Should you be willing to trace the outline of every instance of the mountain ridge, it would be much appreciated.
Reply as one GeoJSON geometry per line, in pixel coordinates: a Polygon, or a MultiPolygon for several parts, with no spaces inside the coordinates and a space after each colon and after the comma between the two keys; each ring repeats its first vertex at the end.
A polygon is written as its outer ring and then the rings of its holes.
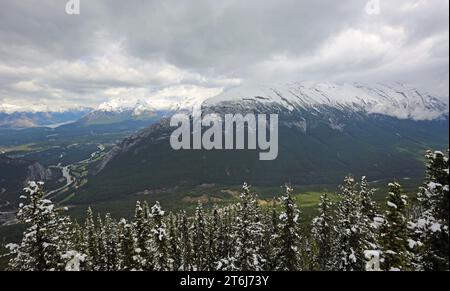
{"type": "Polygon", "coordinates": [[[428,120],[436,119],[448,114],[448,104],[438,97],[421,91],[416,88],[400,83],[385,84],[381,83],[371,85],[359,83],[351,84],[322,83],[308,82],[298,82],[275,86],[260,85],[255,87],[251,86],[237,87],[204,101],[209,105],[219,104],[228,101],[235,102],[240,99],[248,101],[252,100],[264,103],[276,103],[282,105],[292,112],[295,108],[314,109],[318,106],[325,106],[369,113],[385,115],[401,119],[428,120]]]}
{"type": "Polygon", "coordinates": [[[63,124],[69,122],[73,122],[80,119],[87,114],[90,110],[85,109],[83,110],[78,110],[59,112],[55,112],[51,111],[47,112],[14,112],[8,113],[0,111],[0,128],[25,128],[42,127],[46,127],[50,126],[57,124],[63,124]]]}
{"type": "Polygon", "coordinates": [[[153,100],[151,96],[143,99],[123,98],[116,98],[101,104],[92,112],[113,113],[120,114],[126,112],[135,118],[153,112],[163,112],[170,113],[189,110],[200,104],[207,106],[217,105],[224,102],[255,101],[262,103],[276,103],[290,110],[297,108],[308,109],[314,109],[318,106],[325,106],[364,112],[371,114],[380,114],[402,119],[429,120],[439,118],[448,113],[449,105],[444,99],[411,86],[401,83],[380,83],[372,84],[356,83],[304,82],[292,82],[290,83],[266,84],[244,84],[224,90],[220,93],[211,97],[186,96],[180,101],[178,96],[173,96],[175,101],[168,100],[163,104],[158,101],[153,100]]]}

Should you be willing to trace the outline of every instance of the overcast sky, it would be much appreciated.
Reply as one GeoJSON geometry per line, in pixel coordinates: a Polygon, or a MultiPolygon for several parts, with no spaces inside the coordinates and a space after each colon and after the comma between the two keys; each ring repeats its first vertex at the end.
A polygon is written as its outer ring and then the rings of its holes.
{"type": "Polygon", "coordinates": [[[300,81],[367,82],[405,82],[445,98],[449,96],[449,0],[381,0],[379,14],[366,13],[366,0],[199,0],[192,1],[174,0],[155,1],[143,0],[81,0],[81,15],[67,15],[65,9],[67,0],[0,0],[0,103],[5,107],[49,107],[53,109],[69,108],[75,106],[95,106],[111,98],[152,98],[152,96],[213,95],[224,89],[246,82],[266,83],[300,81]]]}

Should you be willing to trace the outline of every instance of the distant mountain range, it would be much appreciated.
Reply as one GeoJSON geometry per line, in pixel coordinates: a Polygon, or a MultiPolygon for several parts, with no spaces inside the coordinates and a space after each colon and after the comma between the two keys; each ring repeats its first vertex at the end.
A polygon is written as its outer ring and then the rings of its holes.
{"type": "Polygon", "coordinates": [[[399,83],[370,85],[362,84],[341,84],[302,82],[274,86],[262,85],[246,85],[230,89],[215,97],[203,99],[195,97],[179,98],[163,107],[150,98],[143,100],[117,98],[101,104],[95,109],[86,108],[70,110],[62,112],[36,112],[16,111],[0,106],[0,128],[23,128],[55,126],[71,122],[75,122],[81,126],[117,124],[129,122],[135,122],[141,125],[151,124],[163,117],[167,117],[176,112],[190,109],[196,104],[204,102],[206,106],[211,105],[230,102],[257,102],[261,105],[268,104],[276,104],[289,111],[303,109],[312,112],[318,109],[327,107],[371,114],[379,114],[403,119],[422,120],[432,120],[438,118],[448,112],[448,105],[439,98],[416,89],[399,83]]]}
{"type": "Polygon", "coordinates": [[[98,110],[94,110],[84,116],[76,122],[78,125],[85,126],[99,125],[118,124],[128,122],[133,122],[137,124],[148,125],[166,116],[166,112],[162,111],[154,111],[148,110],[140,112],[136,114],[135,110],[111,111],[98,110]]]}
{"type": "Polygon", "coordinates": [[[426,148],[448,149],[448,104],[442,99],[402,84],[378,84],[374,85],[317,83],[292,83],[285,85],[261,86],[246,86],[238,87],[206,100],[192,99],[176,104],[173,112],[185,111],[196,102],[203,104],[204,113],[212,112],[222,115],[229,113],[278,113],[280,118],[279,157],[274,161],[259,161],[257,152],[248,150],[222,151],[191,150],[175,151],[170,147],[169,136],[173,129],[166,118],[120,143],[99,163],[92,166],[90,179],[84,195],[76,196],[83,200],[107,200],[119,195],[128,195],[141,191],[179,185],[224,184],[239,184],[245,181],[258,185],[279,185],[289,181],[296,184],[338,184],[346,174],[366,175],[373,179],[386,179],[420,177],[423,172],[422,154],[426,148]]]}
{"type": "Polygon", "coordinates": [[[117,108],[117,110],[104,110],[103,104],[96,109],[69,110],[62,112],[4,112],[0,111],[0,129],[19,129],[45,127],[54,128],[71,123],[83,127],[108,125],[130,123],[135,125],[135,127],[149,125],[167,114],[166,111],[153,110],[149,108],[138,107],[134,108],[117,108]]]}
{"type": "Polygon", "coordinates": [[[9,113],[0,111],[0,128],[22,128],[45,127],[52,127],[57,126],[64,123],[73,122],[78,120],[92,110],[89,109],[82,109],[78,110],[74,110],[63,112],[11,112],[9,113]]]}

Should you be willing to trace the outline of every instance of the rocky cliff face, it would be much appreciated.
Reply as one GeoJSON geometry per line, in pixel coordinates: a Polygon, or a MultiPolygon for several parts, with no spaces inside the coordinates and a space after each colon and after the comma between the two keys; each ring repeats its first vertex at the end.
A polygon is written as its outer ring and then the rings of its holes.
{"type": "Polygon", "coordinates": [[[46,182],[52,180],[52,172],[44,167],[38,162],[15,158],[11,158],[5,155],[0,155],[0,205],[16,205],[21,193],[22,189],[26,186],[29,181],[41,181],[46,182]]]}
{"type": "Polygon", "coordinates": [[[32,164],[28,166],[28,173],[29,173],[24,182],[25,186],[29,181],[47,181],[51,180],[52,176],[52,174],[51,170],[47,169],[37,162],[33,162],[32,164]]]}

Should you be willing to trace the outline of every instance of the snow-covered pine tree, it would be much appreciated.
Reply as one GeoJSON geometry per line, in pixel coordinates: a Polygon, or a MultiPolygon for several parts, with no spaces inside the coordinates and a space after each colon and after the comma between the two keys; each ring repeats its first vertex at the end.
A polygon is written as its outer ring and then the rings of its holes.
{"type": "Polygon", "coordinates": [[[208,249],[207,262],[207,269],[210,271],[214,271],[218,268],[220,259],[219,255],[220,239],[220,234],[222,219],[219,213],[217,206],[214,206],[212,213],[208,218],[209,222],[208,223],[208,228],[207,232],[208,240],[208,246],[207,251],[208,249]]]}
{"type": "Polygon", "coordinates": [[[106,271],[107,260],[106,255],[106,248],[105,243],[106,242],[101,239],[105,236],[105,230],[103,222],[100,215],[98,215],[97,221],[98,229],[97,233],[98,239],[98,260],[96,268],[96,270],[101,271],[106,271]]]}
{"type": "Polygon", "coordinates": [[[149,243],[151,238],[150,229],[150,223],[146,212],[139,201],[137,201],[135,210],[135,214],[133,223],[133,227],[135,232],[136,240],[136,245],[138,254],[135,258],[140,266],[139,268],[146,271],[150,271],[153,269],[152,266],[153,258],[149,243]]]}
{"type": "Polygon", "coordinates": [[[148,201],[144,201],[142,204],[142,209],[144,213],[144,215],[148,223],[151,224],[151,220],[150,219],[151,215],[150,212],[150,208],[147,202],[148,201]]]}
{"type": "Polygon", "coordinates": [[[449,271],[449,175],[448,154],[438,151],[428,151],[426,155],[426,176],[425,181],[418,194],[418,199],[420,206],[419,216],[411,226],[415,233],[415,239],[410,241],[410,246],[414,248],[416,266],[419,270],[434,271],[449,271]]]}
{"type": "Polygon", "coordinates": [[[178,221],[177,217],[172,213],[170,213],[169,216],[168,244],[169,248],[169,260],[171,263],[171,270],[176,271],[180,270],[182,262],[180,238],[179,230],[178,221]]]}
{"type": "Polygon", "coordinates": [[[63,256],[64,261],[65,260],[66,264],[65,271],[82,271],[86,270],[86,259],[87,255],[85,253],[86,248],[85,247],[84,234],[83,230],[80,225],[76,221],[71,223],[70,218],[66,217],[65,216],[65,220],[71,225],[68,229],[67,237],[63,238],[67,250],[63,256]]]}
{"type": "Polygon", "coordinates": [[[84,234],[84,229],[81,227],[77,221],[76,221],[72,223],[72,227],[69,230],[69,234],[68,239],[71,245],[70,249],[76,250],[77,251],[81,253],[86,249],[85,247],[85,243],[84,239],[85,235],[84,234]]]}
{"type": "Polygon", "coordinates": [[[69,229],[66,227],[62,228],[61,226],[65,225],[52,202],[44,198],[43,183],[30,182],[27,188],[23,190],[29,195],[20,198],[29,199],[27,204],[20,204],[17,217],[20,222],[26,225],[26,229],[23,234],[22,242],[18,245],[14,244],[9,244],[11,258],[9,264],[9,269],[17,271],[56,271],[65,269],[66,261],[63,256],[68,250],[67,245],[64,241],[69,235],[69,229]]]}
{"type": "Polygon", "coordinates": [[[364,175],[361,179],[360,185],[360,189],[359,193],[362,206],[361,210],[363,215],[367,217],[369,220],[371,224],[378,215],[379,217],[379,212],[378,207],[376,203],[373,199],[374,194],[376,191],[376,189],[370,188],[367,178],[364,175]]]}
{"type": "Polygon", "coordinates": [[[152,221],[152,227],[151,231],[152,237],[152,246],[151,250],[153,253],[154,258],[153,265],[155,271],[168,271],[170,266],[169,258],[168,253],[168,238],[167,227],[164,220],[165,213],[162,209],[159,202],[156,202],[154,206],[152,206],[150,214],[152,221]]]}
{"type": "Polygon", "coordinates": [[[408,222],[406,217],[407,205],[407,196],[402,194],[401,187],[399,183],[389,183],[389,191],[387,199],[387,206],[384,217],[384,222],[381,227],[381,234],[380,241],[382,252],[381,269],[388,271],[409,271],[411,266],[410,258],[410,254],[408,250],[408,222]]]}
{"type": "Polygon", "coordinates": [[[320,271],[330,271],[335,269],[337,265],[336,262],[336,236],[337,238],[336,230],[334,226],[333,204],[326,193],[320,197],[318,209],[319,215],[312,220],[312,234],[315,240],[317,251],[315,259],[316,262],[320,271]]]}
{"type": "Polygon", "coordinates": [[[117,222],[112,219],[110,214],[106,214],[104,222],[104,230],[101,235],[101,240],[104,245],[106,262],[105,269],[107,271],[119,271],[119,252],[120,248],[118,231],[119,231],[117,222]]]}
{"type": "Polygon", "coordinates": [[[97,271],[99,265],[100,259],[98,245],[98,236],[94,221],[92,209],[89,207],[86,214],[85,227],[85,242],[86,248],[85,252],[87,256],[86,259],[86,266],[89,271],[97,271]]]}
{"type": "Polygon", "coordinates": [[[376,189],[370,188],[367,178],[363,176],[360,183],[359,188],[359,199],[361,203],[361,226],[362,224],[361,233],[364,238],[365,236],[366,243],[365,258],[369,261],[366,263],[366,267],[369,271],[373,268],[378,268],[378,263],[376,263],[377,266],[374,265],[373,256],[376,255],[378,260],[380,256],[380,250],[379,237],[380,233],[379,229],[381,225],[384,220],[379,213],[378,205],[376,203],[373,199],[374,194],[376,191],[376,189]]]}
{"type": "Polygon", "coordinates": [[[317,263],[315,260],[315,254],[317,253],[317,249],[314,240],[311,235],[310,225],[305,227],[301,227],[301,231],[302,235],[301,237],[299,251],[300,249],[300,264],[301,268],[305,271],[312,270],[317,270],[317,263]]]}
{"type": "Polygon", "coordinates": [[[119,223],[119,230],[120,252],[120,271],[138,271],[140,266],[139,262],[137,258],[139,251],[136,244],[136,239],[134,233],[132,224],[129,224],[125,219],[121,219],[119,223]]]}
{"type": "Polygon", "coordinates": [[[193,260],[196,271],[207,271],[207,263],[208,249],[207,236],[206,223],[204,215],[203,206],[201,202],[199,202],[197,207],[195,213],[193,228],[193,238],[192,236],[193,244],[193,252],[194,260],[193,260]]]}
{"type": "Polygon", "coordinates": [[[354,179],[355,178],[349,176],[345,178],[344,185],[340,187],[339,195],[340,199],[337,205],[335,217],[336,217],[336,230],[338,235],[337,242],[338,241],[336,255],[338,256],[337,260],[338,264],[337,269],[343,271],[364,271],[366,266],[366,260],[364,251],[372,249],[368,243],[366,222],[362,213],[362,206],[357,188],[357,184],[354,179]]]}
{"type": "Polygon", "coordinates": [[[276,269],[279,263],[279,259],[278,254],[280,249],[279,244],[279,234],[278,232],[279,216],[276,209],[275,201],[269,213],[264,216],[264,231],[262,244],[261,249],[261,254],[263,262],[263,271],[272,271],[276,269]]]}
{"type": "Polygon", "coordinates": [[[192,243],[189,222],[185,211],[182,211],[179,215],[178,219],[179,221],[179,233],[180,237],[179,242],[180,242],[181,264],[181,270],[186,271],[192,271],[192,243]]]}
{"type": "Polygon", "coordinates": [[[234,251],[235,234],[234,229],[235,229],[234,224],[236,220],[236,212],[234,206],[228,206],[223,209],[222,222],[220,226],[219,237],[219,252],[218,256],[220,259],[218,263],[217,270],[224,271],[228,271],[237,270],[235,265],[236,259],[234,251]]]}
{"type": "Polygon", "coordinates": [[[292,195],[293,189],[287,185],[285,187],[285,193],[280,200],[282,208],[282,212],[279,218],[280,222],[279,226],[280,234],[280,250],[279,255],[280,261],[277,269],[284,271],[298,271],[302,269],[299,247],[301,242],[301,237],[299,221],[301,213],[292,195]]]}
{"type": "Polygon", "coordinates": [[[262,258],[260,253],[261,243],[263,235],[263,228],[260,215],[261,216],[256,194],[250,190],[250,187],[245,183],[244,183],[240,197],[240,201],[237,206],[237,213],[235,225],[235,240],[236,266],[239,271],[261,271],[263,266],[262,258]]]}
{"type": "Polygon", "coordinates": [[[67,251],[78,250],[77,245],[71,239],[74,232],[74,230],[75,226],[70,217],[62,214],[64,211],[68,211],[66,207],[65,207],[57,209],[58,218],[58,222],[57,231],[61,236],[60,243],[61,250],[62,249],[67,251]]]}

